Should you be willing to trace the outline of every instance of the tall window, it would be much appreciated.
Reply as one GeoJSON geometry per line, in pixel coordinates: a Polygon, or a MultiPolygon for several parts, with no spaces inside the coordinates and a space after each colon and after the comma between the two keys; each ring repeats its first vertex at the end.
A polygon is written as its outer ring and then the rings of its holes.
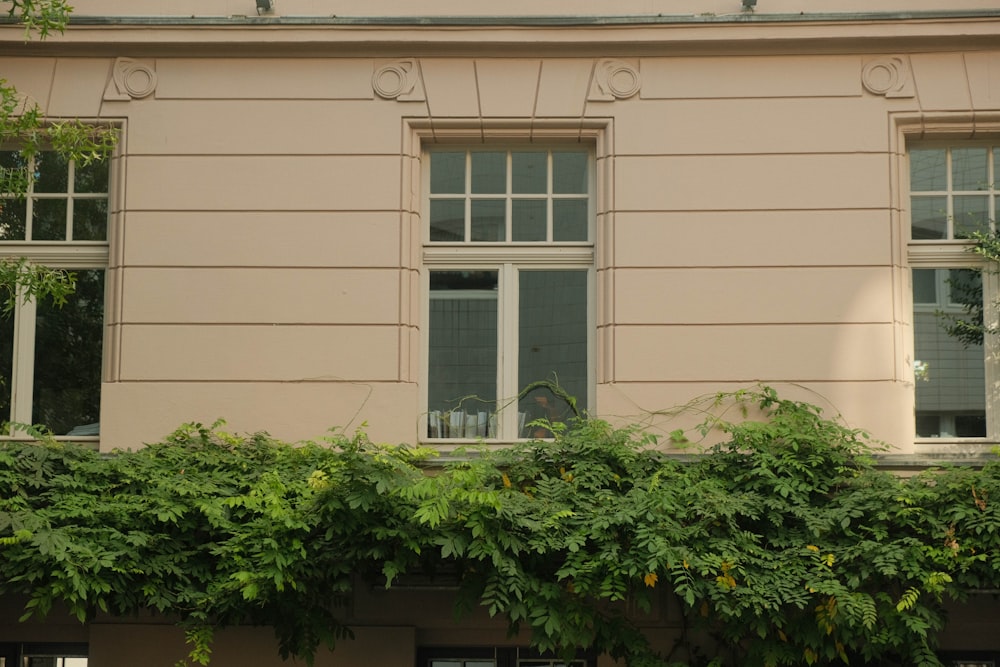
{"type": "Polygon", "coordinates": [[[911,241],[909,245],[909,258],[912,269],[916,431],[918,438],[977,438],[996,437],[999,425],[991,407],[991,398],[987,392],[996,376],[996,335],[988,332],[997,325],[997,277],[994,271],[985,270],[977,255],[969,251],[977,234],[994,232],[1000,192],[995,179],[1000,167],[1000,143],[964,143],[955,145],[921,144],[909,149],[911,241]]]}
{"type": "Polygon", "coordinates": [[[564,421],[587,408],[592,381],[590,359],[593,250],[592,154],[584,148],[437,148],[428,152],[426,227],[423,262],[427,272],[427,438],[506,439],[550,436],[547,430],[530,424],[536,420],[564,421]]]}
{"type": "MultiPolygon", "coordinates": [[[[43,425],[55,434],[82,438],[99,435],[100,391],[104,317],[104,281],[108,255],[108,214],[109,164],[78,165],[51,152],[39,153],[28,161],[16,151],[1,151],[0,169],[29,174],[27,194],[0,193],[0,258],[26,258],[31,262],[72,271],[76,277],[76,290],[60,308],[47,301],[20,301],[12,314],[0,317],[0,423],[43,425]]],[[[17,435],[19,431],[13,426],[1,436],[17,435]]]]}

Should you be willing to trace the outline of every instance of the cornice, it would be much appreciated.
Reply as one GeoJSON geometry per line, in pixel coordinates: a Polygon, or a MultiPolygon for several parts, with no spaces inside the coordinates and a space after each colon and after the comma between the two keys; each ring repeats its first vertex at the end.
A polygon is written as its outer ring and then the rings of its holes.
{"type": "Polygon", "coordinates": [[[848,52],[897,53],[915,50],[993,50],[1000,41],[1000,9],[957,12],[912,12],[908,13],[759,15],[751,13],[725,16],[531,17],[267,17],[245,16],[217,17],[127,17],[75,16],[66,32],[43,41],[25,41],[21,26],[0,20],[0,55],[75,55],[116,56],[126,51],[133,56],[197,56],[346,55],[378,53],[383,56],[486,55],[518,55],[519,48],[532,55],[575,55],[601,53],[617,56],[716,54],[844,53],[848,52]]]}

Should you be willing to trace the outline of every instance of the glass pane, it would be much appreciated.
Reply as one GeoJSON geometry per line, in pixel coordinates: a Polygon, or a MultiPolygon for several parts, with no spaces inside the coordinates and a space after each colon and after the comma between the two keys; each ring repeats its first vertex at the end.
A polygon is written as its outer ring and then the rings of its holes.
{"type": "Polygon", "coordinates": [[[947,189],[946,170],[946,149],[914,149],[909,151],[910,165],[910,191],[943,191],[947,189]]]}
{"type": "Polygon", "coordinates": [[[987,148],[952,148],[952,189],[956,191],[983,190],[988,187],[987,154],[987,148]]]}
{"type": "Polygon", "coordinates": [[[514,242],[523,242],[546,241],[547,235],[546,200],[513,200],[512,205],[512,237],[514,242]]]}
{"type": "Polygon", "coordinates": [[[101,162],[95,162],[85,166],[78,163],[75,166],[75,182],[74,186],[75,192],[82,193],[107,193],[108,189],[109,161],[106,160],[101,162]]]}
{"type": "Polygon", "coordinates": [[[103,241],[107,239],[107,221],[108,217],[107,206],[107,200],[101,199],[76,199],[74,203],[73,226],[72,232],[74,240],[89,241],[103,241]]]}
{"type": "Polygon", "coordinates": [[[471,227],[472,241],[487,242],[504,241],[506,233],[505,225],[506,213],[506,200],[472,200],[471,205],[471,227]]]}
{"type": "Polygon", "coordinates": [[[472,184],[472,194],[501,194],[506,193],[506,152],[472,152],[471,156],[472,184]]]}
{"type": "Polygon", "coordinates": [[[946,238],[947,230],[947,205],[945,196],[931,196],[929,197],[911,197],[911,237],[916,240],[937,239],[946,238]]]}
{"type": "MultiPolygon", "coordinates": [[[[579,411],[586,409],[588,368],[587,270],[520,270],[519,275],[519,391],[525,391],[533,382],[552,381],[575,399],[579,411]]],[[[575,416],[566,400],[543,386],[529,391],[519,400],[519,409],[525,425],[537,419],[563,422],[575,416]]],[[[544,427],[521,428],[520,437],[547,437],[551,434],[544,427]]]]}
{"type": "Polygon", "coordinates": [[[985,437],[985,365],[982,341],[982,322],[983,306],[981,273],[968,269],[937,269],[926,271],[936,273],[935,280],[949,287],[948,306],[941,310],[914,311],[914,344],[915,350],[914,373],[916,381],[916,424],[918,437],[985,437]]]}
{"type": "Polygon", "coordinates": [[[63,193],[68,192],[68,162],[58,154],[53,152],[42,152],[35,155],[35,168],[36,180],[34,188],[35,192],[46,193],[63,193]]]}
{"type": "Polygon", "coordinates": [[[547,152],[513,152],[512,157],[512,192],[523,194],[544,194],[547,190],[547,152]]]}
{"type": "Polygon", "coordinates": [[[0,193],[10,194],[15,193],[22,194],[27,191],[31,173],[28,169],[28,163],[19,151],[0,151],[0,188],[0,193]]]}
{"type": "Polygon", "coordinates": [[[62,307],[56,307],[47,301],[38,302],[35,329],[35,356],[32,418],[35,423],[44,424],[57,435],[95,435],[99,434],[101,362],[104,316],[104,270],[80,270],[75,272],[77,276],[76,290],[62,307]]]}
{"type": "Polygon", "coordinates": [[[988,196],[955,196],[953,200],[954,219],[953,232],[955,238],[968,238],[975,233],[985,233],[989,231],[988,196]]]}
{"type": "Polygon", "coordinates": [[[33,203],[32,240],[42,240],[47,241],[66,240],[67,214],[67,201],[63,199],[35,199],[33,203]]]}
{"type": "Polygon", "coordinates": [[[430,200],[430,241],[441,242],[460,242],[465,241],[465,200],[430,200]]]}
{"type": "Polygon", "coordinates": [[[584,199],[559,199],[553,201],[553,240],[557,242],[588,241],[588,202],[584,199]]]}
{"type": "Polygon", "coordinates": [[[915,269],[912,271],[913,291],[913,300],[915,304],[937,304],[936,283],[936,271],[932,269],[915,269]]]}
{"type": "Polygon", "coordinates": [[[553,152],[553,193],[558,194],[586,194],[588,190],[588,177],[587,173],[588,161],[588,154],[581,152],[553,152]]]}
{"type": "Polygon", "coordinates": [[[466,156],[465,152],[434,152],[430,154],[431,166],[430,193],[435,194],[465,194],[465,172],[466,156]]]}
{"type": "Polygon", "coordinates": [[[474,438],[494,436],[498,356],[497,351],[498,271],[431,271],[430,276],[428,375],[428,438],[474,438]]]}
{"type": "Polygon", "coordinates": [[[0,199],[0,241],[19,240],[25,240],[26,228],[26,201],[13,199],[0,199]]]}
{"type": "Polygon", "coordinates": [[[0,311],[0,423],[9,421],[11,417],[12,369],[13,353],[14,312],[5,314],[0,311]]]}

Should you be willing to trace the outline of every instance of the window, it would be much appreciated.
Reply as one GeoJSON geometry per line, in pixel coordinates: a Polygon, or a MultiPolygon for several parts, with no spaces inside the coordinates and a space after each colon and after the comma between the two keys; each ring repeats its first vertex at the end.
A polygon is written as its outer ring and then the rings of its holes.
{"type": "Polygon", "coordinates": [[[991,409],[986,388],[993,385],[996,340],[988,331],[996,327],[997,277],[994,272],[985,270],[978,256],[970,251],[975,235],[993,232],[1000,192],[995,185],[995,175],[1000,167],[1000,144],[964,143],[957,145],[923,144],[909,148],[911,238],[909,249],[912,283],[916,433],[918,438],[984,438],[997,434],[999,424],[991,409]]]}
{"type": "Polygon", "coordinates": [[[568,661],[542,654],[534,650],[514,647],[453,647],[451,648],[422,648],[418,650],[418,667],[593,667],[596,661],[590,653],[578,652],[577,658],[568,661]]]}
{"type": "Polygon", "coordinates": [[[550,436],[547,430],[530,426],[536,418],[562,422],[575,415],[572,404],[545,384],[553,383],[575,399],[577,411],[587,408],[591,384],[592,274],[594,264],[592,182],[592,153],[578,144],[571,147],[478,148],[474,149],[436,148],[425,153],[427,203],[423,262],[427,276],[427,437],[433,439],[511,439],[550,436]]]}
{"type": "MultiPolygon", "coordinates": [[[[17,151],[1,151],[0,169],[32,174],[26,196],[0,192],[0,258],[25,258],[30,262],[72,271],[76,276],[76,291],[61,308],[46,301],[19,302],[12,315],[0,317],[0,423],[41,424],[57,435],[84,438],[99,434],[100,395],[104,318],[105,270],[108,260],[108,214],[109,164],[78,165],[52,152],[42,152],[27,160],[17,151]]],[[[13,427],[1,436],[17,436],[18,430],[13,427]]]]}
{"type": "Polygon", "coordinates": [[[87,667],[88,661],[88,652],[86,644],[73,644],[55,643],[49,644],[32,643],[28,644],[0,644],[0,667],[87,667]]]}

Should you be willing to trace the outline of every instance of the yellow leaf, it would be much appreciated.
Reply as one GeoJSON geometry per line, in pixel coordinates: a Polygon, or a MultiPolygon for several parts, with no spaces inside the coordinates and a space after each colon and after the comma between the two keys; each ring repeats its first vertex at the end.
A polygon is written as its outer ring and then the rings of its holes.
{"type": "Polygon", "coordinates": [[[502,473],[502,481],[505,488],[511,488],[511,482],[507,474],[506,473],[502,473]]]}
{"type": "Polygon", "coordinates": [[[807,549],[814,552],[818,552],[819,551],[819,547],[809,544],[811,545],[806,545],[807,549]]]}
{"type": "Polygon", "coordinates": [[[645,575],[644,580],[647,587],[654,588],[658,580],[658,575],[654,572],[650,572],[645,575]]]}

